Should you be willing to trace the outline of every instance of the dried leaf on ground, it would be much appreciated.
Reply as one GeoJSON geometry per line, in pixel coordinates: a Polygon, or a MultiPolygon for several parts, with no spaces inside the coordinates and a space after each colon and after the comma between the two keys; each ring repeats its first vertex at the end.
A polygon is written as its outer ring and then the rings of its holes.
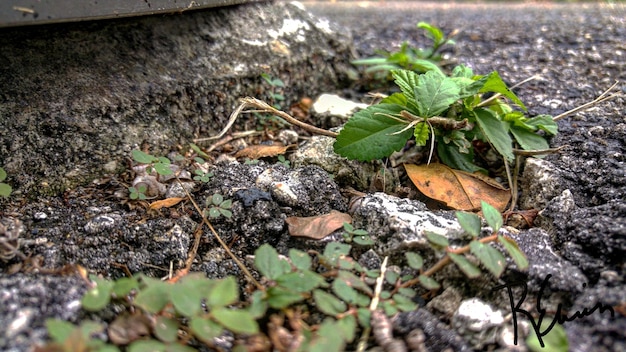
{"type": "Polygon", "coordinates": [[[258,159],[264,157],[270,157],[284,154],[287,150],[293,146],[293,145],[284,146],[280,145],[253,145],[238,151],[235,155],[236,158],[243,157],[247,157],[251,159],[258,159]]]}
{"type": "Polygon", "coordinates": [[[486,202],[493,206],[501,212],[503,211],[510,200],[511,195],[509,190],[502,186],[494,180],[481,174],[474,174],[463,171],[452,169],[442,164],[436,163],[428,165],[422,165],[404,164],[405,168],[410,179],[421,192],[428,197],[444,203],[449,207],[454,209],[470,211],[475,210],[479,210],[481,206],[481,200],[486,202]]]}
{"type": "Polygon", "coordinates": [[[289,233],[291,236],[300,237],[306,237],[316,239],[321,239],[329,235],[333,232],[343,227],[343,222],[351,223],[352,219],[350,215],[333,210],[330,213],[322,215],[309,217],[289,217],[285,220],[288,225],[289,233]]]}
{"type": "Polygon", "coordinates": [[[150,203],[150,208],[156,210],[163,208],[168,208],[173,206],[181,202],[184,198],[172,197],[173,198],[169,198],[161,200],[160,200],[150,203]]]}

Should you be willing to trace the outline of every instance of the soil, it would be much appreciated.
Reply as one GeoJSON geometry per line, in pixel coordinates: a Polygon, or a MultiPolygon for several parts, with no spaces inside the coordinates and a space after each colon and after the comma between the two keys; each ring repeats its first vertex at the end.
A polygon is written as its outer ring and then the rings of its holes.
{"type": "MultiPolygon", "coordinates": [[[[478,297],[505,315],[512,312],[506,295],[492,292],[493,286],[514,280],[528,283],[527,309],[533,310],[546,276],[552,275],[541,303],[553,311],[558,303],[564,303],[570,315],[598,305],[613,307],[614,315],[597,311],[564,324],[571,351],[626,351],[626,157],[626,120],[623,96],[559,120],[559,134],[550,141],[551,147],[568,146],[524,170],[521,205],[541,211],[534,228],[510,234],[528,256],[531,266],[527,272],[516,271],[513,264],[500,280],[483,278],[471,281],[449,271],[438,278],[445,288],[438,299],[428,302],[427,308],[400,315],[394,323],[396,336],[400,338],[417,329],[426,335],[424,344],[429,351],[486,349],[523,351],[526,347],[484,337],[465,328],[472,324],[459,318],[459,301],[478,297]]],[[[428,43],[414,24],[422,20],[442,28],[447,34],[458,28],[457,45],[444,50],[449,60],[471,66],[479,74],[497,70],[509,84],[537,75],[541,77],[514,90],[532,114],[556,115],[590,101],[618,80],[623,93],[626,61],[626,7],[622,4],[583,4],[539,3],[490,4],[388,2],[304,3],[312,14],[337,22],[353,40],[355,57],[369,57],[378,49],[395,50],[405,40],[417,47],[428,43]]],[[[129,202],[126,187],[135,175],[129,169],[122,174],[104,175],[86,187],[76,187],[57,197],[40,197],[33,201],[5,202],[1,216],[6,232],[21,241],[20,250],[28,259],[1,252],[12,259],[0,262],[0,325],[8,328],[0,336],[0,350],[23,351],[47,339],[43,319],[55,316],[75,323],[93,316],[81,311],[78,300],[89,286],[75,271],[79,265],[103,277],[118,278],[138,271],[154,277],[166,277],[172,264],[176,270],[184,264],[192,244],[194,230],[200,219],[188,204],[161,210],[148,210],[145,202],[129,202]]],[[[236,255],[244,259],[263,243],[269,243],[285,254],[289,248],[320,250],[326,242],[289,237],[284,219],[289,216],[314,216],[335,210],[352,212],[355,225],[368,231],[381,242],[373,251],[361,251],[358,261],[378,263],[383,255],[402,253],[424,239],[408,224],[412,215],[424,213],[443,224],[452,221],[452,212],[432,213],[420,201],[390,198],[382,193],[368,194],[356,209],[350,206],[344,185],[317,166],[307,165],[292,170],[270,158],[253,165],[223,159],[211,166],[212,180],[194,188],[193,195],[199,202],[216,192],[234,200],[231,219],[216,219],[215,226],[236,255]],[[292,193],[282,193],[274,185],[288,185],[292,193]]],[[[240,271],[211,236],[204,237],[192,268],[216,279],[233,274],[245,283],[240,271]]],[[[365,82],[358,81],[347,87],[337,87],[337,93],[352,98],[363,98],[365,82]]],[[[500,337],[511,331],[509,321],[488,328],[500,337]]],[[[115,313],[107,311],[99,319],[106,321],[115,313]]]]}

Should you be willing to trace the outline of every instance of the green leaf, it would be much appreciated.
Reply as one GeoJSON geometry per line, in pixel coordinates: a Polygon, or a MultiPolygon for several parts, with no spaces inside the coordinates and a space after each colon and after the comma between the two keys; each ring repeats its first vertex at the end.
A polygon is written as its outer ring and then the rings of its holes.
{"type": "Polygon", "coordinates": [[[154,328],[154,333],[156,337],[160,340],[164,342],[173,342],[177,340],[178,334],[178,324],[176,320],[167,317],[161,316],[157,316],[155,321],[154,328]]]}
{"type": "Polygon", "coordinates": [[[482,109],[475,109],[473,112],[476,119],[484,135],[490,144],[505,158],[507,162],[512,162],[514,159],[512,148],[512,140],[508,132],[507,123],[499,120],[493,113],[488,110],[482,109]]]}
{"type": "Polygon", "coordinates": [[[453,70],[451,74],[451,77],[462,78],[467,78],[471,79],[474,75],[472,68],[466,66],[461,64],[461,65],[456,66],[453,70]]]}
{"type": "Polygon", "coordinates": [[[217,218],[221,215],[220,208],[216,207],[211,207],[208,212],[209,216],[209,217],[213,218],[217,218]]]}
{"type": "Polygon", "coordinates": [[[320,275],[309,270],[305,270],[303,271],[287,273],[282,275],[276,279],[277,284],[292,291],[297,292],[309,292],[325,283],[325,279],[320,275]]]}
{"type": "Polygon", "coordinates": [[[537,115],[536,117],[530,118],[525,121],[526,124],[533,126],[544,131],[549,134],[554,135],[558,134],[558,124],[554,121],[552,116],[548,115],[537,115]]]}
{"type": "Polygon", "coordinates": [[[486,172],[486,170],[478,166],[473,163],[473,154],[471,149],[469,153],[461,153],[458,148],[457,148],[452,145],[444,143],[441,139],[442,138],[438,138],[437,149],[437,154],[443,163],[450,167],[454,169],[466,171],[472,173],[478,171],[482,172],[486,172]]]}
{"type": "Polygon", "coordinates": [[[450,105],[460,98],[460,90],[454,81],[435,71],[430,71],[420,75],[420,79],[417,85],[414,89],[419,115],[422,117],[428,117],[435,116],[448,109],[450,105]]]}
{"type": "Polygon", "coordinates": [[[436,64],[429,60],[425,59],[412,59],[409,63],[409,68],[414,71],[421,72],[435,72],[443,74],[440,67],[436,64]]]}
{"type": "Polygon", "coordinates": [[[398,289],[398,293],[402,294],[404,296],[409,297],[407,298],[412,298],[416,296],[416,291],[410,288],[402,288],[402,287],[398,289]]]}
{"type": "Polygon", "coordinates": [[[138,293],[133,302],[135,306],[139,307],[149,313],[157,313],[162,310],[169,301],[169,292],[171,285],[167,283],[161,282],[156,284],[152,284],[138,293]]]}
{"type": "Polygon", "coordinates": [[[222,333],[223,329],[221,325],[214,321],[206,317],[192,317],[189,325],[193,333],[196,337],[204,342],[209,344],[213,343],[212,339],[219,337],[222,333]]]}
{"type": "Polygon", "coordinates": [[[230,210],[221,208],[218,208],[219,213],[226,218],[231,218],[232,216],[232,212],[230,210]]]}
{"type": "Polygon", "coordinates": [[[267,303],[273,308],[278,309],[282,309],[287,307],[294,303],[301,301],[304,299],[303,295],[281,287],[279,286],[270,287],[267,291],[267,303]]]}
{"type": "Polygon", "coordinates": [[[425,235],[426,236],[428,241],[433,244],[441,247],[445,247],[449,246],[449,244],[448,240],[445,236],[437,234],[437,233],[427,231],[426,230],[425,235]]]}
{"type": "Polygon", "coordinates": [[[418,308],[418,305],[409,298],[403,295],[399,294],[395,294],[392,298],[395,303],[397,308],[401,311],[408,312],[408,311],[412,311],[418,308]]]}
{"type": "Polygon", "coordinates": [[[278,253],[273,247],[268,244],[264,244],[255,251],[255,257],[254,262],[255,266],[259,272],[270,280],[274,280],[286,273],[291,272],[291,267],[287,261],[279,258],[278,253]]]}
{"type": "Polygon", "coordinates": [[[498,243],[502,244],[505,249],[511,257],[517,266],[519,270],[523,270],[528,269],[529,263],[524,253],[520,249],[515,241],[511,238],[499,235],[498,238],[498,243]]]}
{"type": "Polygon", "coordinates": [[[417,146],[425,146],[428,140],[430,133],[430,131],[428,123],[424,122],[420,122],[415,125],[414,132],[415,142],[417,146]]]}
{"type": "Polygon", "coordinates": [[[519,144],[524,150],[544,150],[549,148],[549,144],[545,138],[535,133],[519,127],[514,125],[510,129],[511,133],[519,144]]]}
{"type": "Polygon", "coordinates": [[[172,169],[171,169],[169,164],[161,163],[155,163],[153,166],[156,171],[159,175],[164,175],[162,176],[170,175],[173,173],[172,169]]]}
{"type": "Polygon", "coordinates": [[[295,249],[290,249],[288,253],[292,263],[298,270],[308,270],[311,268],[312,262],[311,258],[308,253],[295,249]]]}
{"type": "Polygon", "coordinates": [[[6,179],[7,175],[6,171],[2,168],[0,166],[0,182],[4,181],[6,179]]]}
{"type": "Polygon", "coordinates": [[[221,307],[229,305],[234,303],[238,301],[239,297],[239,293],[238,286],[236,279],[232,276],[228,276],[227,278],[220,280],[213,286],[211,291],[208,294],[206,298],[206,303],[208,307],[214,309],[217,307],[221,307]]]}
{"type": "Polygon", "coordinates": [[[346,311],[347,308],[346,304],[334,296],[324,291],[318,289],[313,292],[313,297],[315,301],[317,308],[322,312],[328,315],[335,316],[346,311]]]}
{"type": "Polygon", "coordinates": [[[343,336],[344,340],[348,342],[352,342],[355,337],[356,327],[357,329],[356,320],[354,315],[347,315],[341,319],[337,320],[336,324],[338,328],[341,332],[341,336],[343,336]]]}
{"type": "MultiPolygon", "coordinates": [[[[197,352],[197,349],[196,349],[192,347],[176,343],[172,343],[167,345],[165,351],[168,352],[197,352]]],[[[96,352],[105,352],[100,350],[96,352]]]]}
{"type": "Polygon", "coordinates": [[[484,244],[476,240],[470,242],[470,250],[479,260],[495,277],[499,277],[504,270],[506,265],[506,261],[504,257],[501,252],[487,244],[484,244]]]}
{"type": "Polygon", "coordinates": [[[440,288],[440,284],[436,281],[428,276],[420,275],[418,278],[421,285],[425,288],[429,290],[435,290],[440,288]]]}
{"type": "Polygon", "coordinates": [[[202,309],[201,302],[206,293],[196,289],[193,284],[187,280],[174,285],[172,286],[170,293],[170,297],[171,301],[178,313],[187,317],[191,317],[201,312],[202,309]]]}
{"type": "Polygon", "coordinates": [[[480,277],[481,273],[480,269],[466,259],[465,256],[452,253],[448,253],[450,258],[463,272],[468,278],[475,278],[480,277]]]}
{"type": "Polygon", "coordinates": [[[400,69],[402,70],[392,70],[391,73],[393,77],[396,84],[402,91],[404,96],[407,101],[405,105],[410,106],[417,107],[416,103],[417,105],[415,94],[415,87],[419,84],[420,76],[416,73],[412,71],[408,70],[400,69]]]}
{"type": "Polygon", "coordinates": [[[486,76],[487,78],[483,86],[479,91],[481,93],[490,92],[499,93],[508,98],[516,104],[518,105],[525,111],[527,110],[525,106],[522,102],[507,86],[504,82],[499,75],[497,71],[492,72],[486,76]]]}
{"type": "Polygon", "coordinates": [[[155,157],[140,150],[133,150],[132,149],[131,154],[134,160],[139,163],[148,164],[155,162],[155,157]]]}
{"type": "Polygon", "coordinates": [[[96,283],[95,287],[87,291],[85,295],[82,298],[81,303],[84,309],[90,311],[99,311],[103,309],[110,302],[111,296],[112,291],[114,286],[114,282],[93,276],[90,278],[96,283]]]}
{"type": "Polygon", "coordinates": [[[379,102],[382,104],[394,104],[402,106],[406,106],[407,104],[407,99],[404,93],[398,92],[396,92],[389,96],[384,98],[379,102]]]}
{"type": "Polygon", "coordinates": [[[63,320],[57,319],[49,318],[45,320],[45,325],[49,335],[52,340],[56,342],[61,343],[65,342],[75,330],[77,327],[71,323],[63,320]]]}
{"type": "Polygon", "coordinates": [[[353,60],[352,59],[351,64],[356,65],[379,65],[387,63],[387,59],[382,57],[373,57],[369,58],[359,59],[353,60]]]}
{"type": "Polygon", "coordinates": [[[367,246],[374,245],[375,243],[373,239],[368,235],[361,235],[355,234],[353,238],[352,238],[354,242],[355,243],[362,246],[367,246]]]}
{"type": "Polygon", "coordinates": [[[359,111],[352,116],[344,126],[337,137],[334,146],[334,151],[338,154],[351,159],[356,159],[365,161],[379,159],[391,155],[394,151],[398,151],[404,147],[407,141],[412,135],[411,128],[398,134],[393,134],[399,132],[406,127],[408,123],[396,120],[388,115],[398,116],[405,107],[393,104],[378,104],[359,111]]]}
{"type": "Polygon", "coordinates": [[[412,252],[405,252],[405,256],[407,260],[407,263],[412,269],[419,270],[423,267],[423,259],[419,254],[412,252]]]}
{"type": "Polygon", "coordinates": [[[9,185],[5,183],[0,183],[0,196],[5,197],[9,197],[12,192],[12,187],[9,185]]]}
{"type": "Polygon", "coordinates": [[[369,295],[373,295],[373,289],[364,282],[362,278],[349,271],[341,270],[338,274],[336,280],[341,280],[345,282],[350,286],[356,289],[366,293],[369,295]]]}
{"type": "Polygon", "coordinates": [[[427,37],[429,37],[433,41],[435,45],[441,45],[443,41],[444,37],[444,35],[442,31],[438,28],[426,22],[420,21],[417,25],[418,28],[425,29],[427,32],[427,37]]]}
{"type": "MultiPolygon", "coordinates": [[[[569,345],[566,332],[562,325],[558,324],[554,324],[551,329],[542,339],[544,345],[542,346],[538,338],[537,334],[532,331],[529,334],[526,340],[527,347],[533,352],[543,352],[548,351],[553,352],[565,352],[569,351],[569,345]]],[[[541,322],[540,326],[536,331],[545,331],[550,325],[554,321],[555,317],[546,316],[541,322]]]]}
{"type": "Polygon", "coordinates": [[[459,223],[463,229],[465,231],[470,234],[474,238],[479,236],[481,231],[481,220],[476,214],[465,212],[458,211],[455,213],[459,223]]]}
{"type": "Polygon", "coordinates": [[[137,279],[134,277],[124,277],[115,281],[112,289],[112,293],[119,297],[123,297],[129,294],[132,290],[137,290],[139,286],[137,279]]]}
{"type": "Polygon", "coordinates": [[[267,302],[265,299],[265,292],[258,290],[253,292],[249,300],[251,304],[247,308],[248,312],[256,319],[258,319],[264,316],[267,310],[268,306],[267,302]]]}
{"type": "Polygon", "coordinates": [[[339,259],[348,255],[352,246],[345,244],[337,242],[329,242],[325,247],[323,254],[324,259],[330,264],[337,267],[339,263],[339,259]]]}
{"type": "Polygon", "coordinates": [[[237,310],[225,308],[219,308],[211,312],[212,316],[221,324],[228,329],[236,333],[246,334],[250,334],[250,335],[258,333],[259,329],[257,322],[249,312],[242,310],[237,310]]]}
{"type": "Polygon", "coordinates": [[[329,318],[324,321],[320,326],[316,337],[308,347],[307,351],[312,352],[345,351],[345,337],[337,333],[341,331],[335,322],[329,318]]]}
{"type": "Polygon", "coordinates": [[[166,352],[166,345],[159,341],[153,340],[136,340],[129,345],[127,351],[130,352],[144,352],[148,351],[153,352],[166,352]]]}
{"type": "Polygon", "coordinates": [[[213,194],[211,198],[211,203],[212,201],[213,205],[218,206],[223,202],[223,197],[221,194],[217,193],[215,194],[213,194]]]}
{"type": "Polygon", "coordinates": [[[355,290],[344,281],[339,279],[335,279],[331,286],[333,291],[337,296],[339,298],[345,302],[352,305],[356,304],[358,292],[355,290]]]}
{"type": "Polygon", "coordinates": [[[361,308],[357,309],[357,319],[359,323],[363,328],[367,328],[370,327],[371,317],[371,311],[367,308],[361,308]]]}
{"type": "Polygon", "coordinates": [[[481,200],[481,206],[483,214],[488,225],[492,227],[494,233],[498,231],[503,225],[503,219],[500,213],[496,208],[485,202],[481,200]]]}

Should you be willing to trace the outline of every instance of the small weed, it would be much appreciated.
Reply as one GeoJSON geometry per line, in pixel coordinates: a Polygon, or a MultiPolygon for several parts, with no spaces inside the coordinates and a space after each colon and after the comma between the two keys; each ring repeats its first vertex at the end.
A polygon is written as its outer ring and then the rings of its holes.
{"type": "Polygon", "coordinates": [[[200,182],[206,183],[210,181],[211,177],[215,176],[214,175],[213,173],[206,171],[206,172],[200,169],[195,169],[194,172],[195,176],[193,176],[193,179],[197,181],[202,181],[200,182]]]}
{"type": "Polygon", "coordinates": [[[3,182],[7,177],[7,173],[4,169],[0,167],[0,196],[3,197],[9,197],[12,192],[12,187],[9,185],[3,182]]]}
{"type": "Polygon", "coordinates": [[[378,80],[387,80],[391,79],[390,73],[392,70],[403,69],[413,71],[417,73],[424,73],[434,69],[438,69],[438,64],[442,58],[439,54],[440,49],[446,45],[453,45],[456,43],[451,38],[454,34],[446,37],[440,29],[432,25],[425,22],[418,22],[417,27],[425,30],[427,36],[432,42],[432,46],[425,49],[410,47],[407,41],[402,44],[399,51],[393,52],[378,51],[379,57],[373,57],[351,61],[353,65],[369,66],[364,72],[374,75],[374,78],[378,80]]]}
{"type": "Polygon", "coordinates": [[[168,158],[164,157],[155,157],[140,150],[134,150],[131,152],[134,160],[139,163],[149,165],[148,173],[152,173],[152,170],[156,171],[160,175],[169,175],[173,173],[172,169],[170,167],[171,162],[168,158]]]}
{"type": "Polygon", "coordinates": [[[349,223],[344,223],[343,226],[344,231],[343,236],[345,243],[349,243],[353,242],[363,246],[370,245],[374,245],[374,242],[369,235],[367,231],[360,229],[354,229],[353,225],[349,223]]]}
{"type": "Polygon", "coordinates": [[[143,200],[147,199],[147,197],[145,193],[147,190],[147,186],[143,184],[142,184],[137,187],[130,187],[128,188],[129,192],[129,196],[131,200],[135,200],[140,199],[138,200],[143,200]]]}
{"type": "Polygon", "coordinates": [[[255,159],[245,158],[244,163],[246,165],[257,165],[260,161],[261,160],[255,159]]]}
{"type": "Polygon", "coordinates": [[[212,218],[217,218],[223,216],[226,218],[232,218],[232,211],[230,210],[232,206],[232,200],[224,200],[223,196],[219,194],[215,194],[207,198],[206,205],[205,216],[212,218]]]}
{"type": "Polygon", "coordinates": [[[289,168],[290,166],[290,161],[286,159],[284,155],[279,155],[277,158],[278,162],[282,164],[286,167],[289,168]]]}

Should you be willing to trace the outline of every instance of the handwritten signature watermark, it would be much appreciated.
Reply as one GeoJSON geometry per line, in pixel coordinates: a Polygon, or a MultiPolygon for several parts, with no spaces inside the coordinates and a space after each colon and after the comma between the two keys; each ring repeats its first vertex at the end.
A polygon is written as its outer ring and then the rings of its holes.
{"type": "MultiPolygon", "coordinates": [[[[541,285],[536,302],[536,309],[539,314],[537,321],[531,312],[520,308],[526,299],[527,293],[527,284],[524,282],[509,283],[497,286],[491,290],[496,291],[506,288],[508,294],[511,309],[514,332],[514,344],[517,345],[518,336],[517,325],[517,320],[518,314],[524,314],[529,321],[537,337],[541,347],[544,347],[543,337],[547,335],[552,330],[556,323],[562,324],[567,321],[570,321],[588,316],[592,314],[598,309],[600,314],[610,310],[611,317],[614,317],[614,310],[611,306],[598,303],[590,309],[584,308],[582,312],[578,311],[569,316],[562,312],[562,305],[559,303],[552,321],[544,330],[541,330],[543,321],[546,314],[546,309],[541,307],[541,301],[543,293],[552,275],[548,274],[545,278],[541,285]],[[523,287],[522,295],[520,299],[516,302],[513,296],[512,287],[523,287]]],[[[583,283],[583,288],[587,285],[583,283]]]]}

